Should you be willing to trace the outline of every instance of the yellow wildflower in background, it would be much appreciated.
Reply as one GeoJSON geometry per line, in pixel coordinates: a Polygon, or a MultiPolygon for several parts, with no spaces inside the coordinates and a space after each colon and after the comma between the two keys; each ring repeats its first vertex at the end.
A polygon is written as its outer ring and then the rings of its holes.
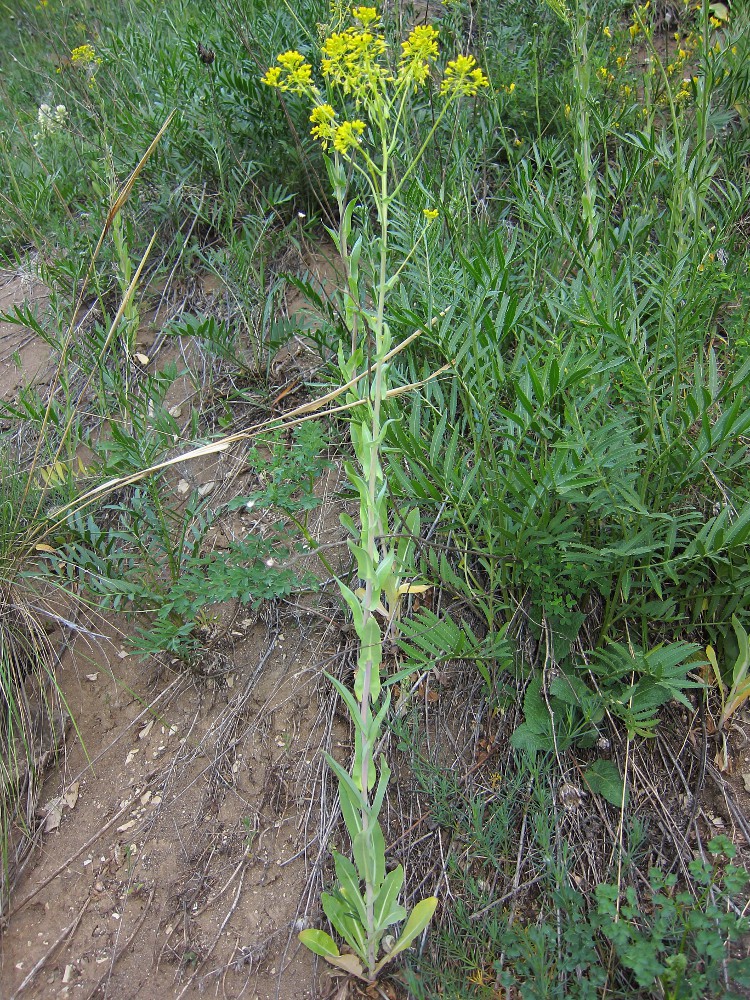
{"type": "Polygon", "coordinates": [[[352,16],[365,27],[367,27],[371,24],[375,25],[379,18],[375,7],[369,7],[362,6],[352,9],[352,16]]]}
{"type": "Polygon", "coordinates": [[[96,51],[92,45],[86,43],[73,49],[70,56],[72,64],[78,64],[83,66],[92,65],[101,65],[102,59],[96,55],[96,51]]]}
{"type": "Polygon", "coordinates": [[[449,62],[446,68],[440,91],[441,95],[451,96],[455,95],[472,96],[476,95],[480,87],[485,87],[489,85],[489,81],[477,64],[473,56],[469,55],[459,55],[456,59],[449,62]]]}
{"type": "Polygon", "coordinates": [[[72,49],[70,58],[72,64],[86,73],[90,87],[94,87],[96,70],[102,63],[102,58],[97,55],[96,51],[90,43],[85,43],[72,49]]]}
{"type": "Polygon", "coordinates": [[[437,209],[430,209],[423,209],[423,213],[429,223],[433,221],[438,218],[439,212],[437,209]]]}

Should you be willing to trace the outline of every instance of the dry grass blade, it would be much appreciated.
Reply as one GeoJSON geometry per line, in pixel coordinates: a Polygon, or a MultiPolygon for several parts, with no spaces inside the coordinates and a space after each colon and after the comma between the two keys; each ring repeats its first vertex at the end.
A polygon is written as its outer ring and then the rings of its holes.
{"type": "Polygon", "coordinates": [[[29,845],[29,834],[35,827],[34,817],[39,791],[39,776],[47,760],[64,739],[65,713],[59,710],[61,699],[55,683],[55,652],[38,616],[30,607],[24,595],[4,580],[0,587],[0,774],[0,853],[3,857],[0,875],[0,903],[4,903],[16,870],[29,845]],[[16,856],[11,862],[10,852],[16,856]]]}
{"type": "MultiPolygon", "coordinates": [[[[95,263],[98,257],[105,238],[115,218],[126,202],[139,176],[170,124],[176,112],[172,111],[130,175],[110,208],[97,244],[92,254],[87,273],[84,279],[73,310],[70,324],[60,350],[60,359],[57,370],[57,377],[67,363],[68,352],[74,341],[76,319],[83,304],[95,263]]],[[[156,234],[155,232],[147,249],[143,256],[131,283],[124,296],[109,332],[103,351],[107,349],[116,330],[124,311],[134,292],[153,244],[156,234]]],[[[36,468],[45,432],[52,413],[53,395],[50,394],[45,410],[31,467],[36,468]]],[[[55,458],[57,460],[68,438],[74,417],[72,413],[62,435],[55,458]]],[[[26,487],[25,498],[31,481],[31,476],[26,487]]],[[[86,382],[86,387],[90,383],[93,373],[86,382]]]]}
{"type": "MultiPolygon", "coordinates": [[[[40,537],[44,537],[71,512],[78,512],[117,489],[134,484],[153,474],[186,462],[198,459],[227,450],[232,444],[253,439],[265,431],[289,429],[321,415],[330,416],[349,411],[366,403],[366,398],[331,407],[327,405],[340,397],[369,374],[364,372],[334,390],[294,408],[281,418],[270,418],[208,444],[197,447],[132,474],[107,481],[57,509],[51,515],[47,529],[40,537]]],[[[388,399],[420,388],[437,378],[449,369],[451,365],[445,365],[426,378],[406,385],[392,388],[385,394],[388,399]]],[[[384,361],[388,361],[399,353],[423,331],[418,329],[388,353],[384,361]]],[[[133,279],[134,284],[141,269],[133,279]]],[[[124,302],[118,316],[124,307],[124,302]]]]}

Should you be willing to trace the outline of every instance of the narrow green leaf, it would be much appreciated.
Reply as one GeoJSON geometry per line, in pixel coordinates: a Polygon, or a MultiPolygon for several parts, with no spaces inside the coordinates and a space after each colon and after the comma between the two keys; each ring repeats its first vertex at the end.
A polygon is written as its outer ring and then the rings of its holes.
{"type": "Polygon", "coordinates": [[[344,939],[351,949],[365,961],[367,956],[366,941],[364,928],[357,919],[350,902],[337,894],[324,893],[321,896],[321,902],[324,912],[335,929],[344,939]]]}
{"type": "Polygon", "coordinates": [[[400,864],[398,867],[386,875],[381,888],[374,899],[374,918],[377,931],[381,931],[394,923],[398,922],[406,917],[406,910],[396,902],[404,881],[404,870],[400,864]]]}

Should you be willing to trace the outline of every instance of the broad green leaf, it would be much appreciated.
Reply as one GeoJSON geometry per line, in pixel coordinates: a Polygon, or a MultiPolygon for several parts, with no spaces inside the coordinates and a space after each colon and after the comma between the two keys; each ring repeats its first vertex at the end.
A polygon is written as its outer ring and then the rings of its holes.
{"type": "MultiPolygon", "coordinates": [[[[429,897],[416,904],[409,916],[400,936],[386,960],[390,960],[405,949],[422,933],[429,923],[436,910],[438,903],[437,897],[429,897]]],[[[379,963],[375,971],[383,964],[379,963]]]]}
{"type": "Polygon", "coordinates": [[[541,736],[551,735],[552,727],[549,710],[541,694],[542,679],[537,677],[529,683],[524,698],[524,721],[531,731],[541,736]]]}
{"type": "Polygon", "coordinates": [[[511,735],[511,746],[515,749],[525,752],[532,755],[538,752],[554,749],[554,743],[551,733],[548,735],[542,735],[535,732],[525,723],[521,723],[511,735]]]}
{"type": "Polygon", "coordinates": [[[382,753],[379,761],[380,767],[380,775],[377,790],[371,804],[371,814],[378,817],[383,802],[386,789],[391,773],[384,754],[382,753]]]}
{"type": "Polygon", "coordinates": [[[362,801],[360,792],[353,783],[345,782],[339,780],[339,801],[347,830],[352,841],[362,832],[362,819],[361,815],[362,801]]]}
{"type": "MultiPolygon", "coordinates": [[[[601,759],[596,761],[584,771],[583,776],[585,781],[591,792],[600,795],[616,807],[621,807],[625,790],[623,779],[616,765],[611,760],[601,759]]],[[[627,804],[627,798],[625,794],[625,801],[627,804]]]]}
{"type": "Polygon", "coordinates": [[[333,939],[324,931],[313,929],[307,929],[299,933],[298,938],[309,950],[323,958],[331,964],[361,979],[367,981],[361,960],[354,954],[341,955],[333,939]]]}
{"type": "Polygon", "coordinates": [[[382,661],[382,638],[378,621],[374,615],[371,615],[363,625],[360,633],[361,645],[358,661],[358,669],[355,676],[355,683],[354,687],[355,695],[359,701],[363,701],[364,691],[365,675],[368,663],[370,664],[370,690],[369,695],[372,702],[377,701],[380,691],[379,669],[382,661]]]}
{"type": "Polygon", "coordinates": [[[356,727],[362,730],[363,726],[361,716],[360,707],[354,696],[344,684],[336,678],[324,671],[324,674],[338,692],[342,699],[346,704],[350,714],[351,720],[356,727]]]}
{"type": "Polygon", "coordinates": [[[340,953],[338,948],[332,937],[327,933],[318,929],[306,929],[299,933],[298,938],[302,944],[318,956],[325,958],[334,957],[338,957],[340,953]]]}

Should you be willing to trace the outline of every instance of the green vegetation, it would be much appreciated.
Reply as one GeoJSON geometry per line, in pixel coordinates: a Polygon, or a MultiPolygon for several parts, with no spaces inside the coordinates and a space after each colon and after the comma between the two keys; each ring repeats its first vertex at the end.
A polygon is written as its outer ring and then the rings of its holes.
{"type": "Polygon", "coordinates": [[[0,704],[9,745],[0,776],[4,897],[10,890],[17,840],[34,819],[19,807],[19,759],[34,773],[32,705],[60,701],[46,621],[87,619],[93,606],[120,613],[139,651],[194,670],[215,604],[252,604],[333,583],[340,569],[321,546],[322,585],[296,567],[318,544],[307,521],[327,459],[344,453],[350,565],[337,586],[357,637],[356,674],[331,673],[352,720],[354,760],[333,760],[348,846],[334,855],[320,912],[302,938],[314,951],[365,980],[394,975],[417,997],[729,997],[748,985],[743,857],[697,822],[697,797],[667,835],[644,776],[699,794],[664,747],[723,739],[748,698],[750,607],[750,215],[750,7],[747,1],[632,5],[618,0],[449,1],[352,8],[345,3],[218,0],[210,14],[195,0],[120,0],[109,5],[31,0],[0,8],[0,43],[8,55],[0,74],[0,253],[7,268],[33,270],[51,291],[47,308],[15,307],[3,320],[48,344],[56,377],[0,404],[0,704]],[[231,445],[246,448],[245,467],[261,486],[220,500],[179,478],[190,455],[219,456],[231,445]],[[318,353],[304,387],[275,378],[276,352],[297,335],[318,353]],[[239,510],[273,511],[275,526],[212,550],[210,533],[239,510]],[[175,281],[193,290],[156,331],[147,328],[175,281]],[[338,258],[330,288],[305,271],[311,248],[338,258]],[[206,315],[195,277],[210,275],[223,290],[221,315],[206,315]],[[307,315],[283,316],[287,289],[307,299],[307,315]],[[582,812],[596,817],[596,832],[584,831],[582,812]]]}

